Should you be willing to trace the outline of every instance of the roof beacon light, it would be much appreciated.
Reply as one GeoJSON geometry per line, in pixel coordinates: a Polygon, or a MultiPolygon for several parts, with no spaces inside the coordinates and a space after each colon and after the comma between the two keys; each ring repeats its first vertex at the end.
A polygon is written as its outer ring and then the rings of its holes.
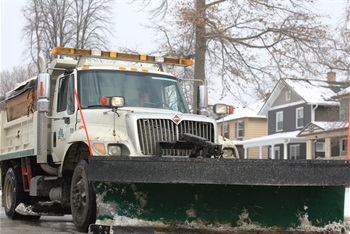
{"type": "Polygon", "coordinates": [[[92,49],[91,52],[91,56],[101,57],[102,53],[100,50],[92,49]]]}
{"type": "Polygon", "coordinates": [[[163,62],[165,61],[163,57],[155,57],[155,62],[161,63],[165,63],[163,62]]]}
{"type": "Polygon", "coordinates": [[[158,57],[146,55],[123,53],[113,52],[109,51],[91,50],[73,48],[59,47],[55,47],[51,50],[51,54],[56,55],[80,56],[91,57],[98,57],[102,59],[107,59],[127,61],[137,62],[150,63],[163,63],[171,65],[185,66],[189,66],[193,65],[193,60],[189,59],[183,59],[164,57],[158,57]]]}

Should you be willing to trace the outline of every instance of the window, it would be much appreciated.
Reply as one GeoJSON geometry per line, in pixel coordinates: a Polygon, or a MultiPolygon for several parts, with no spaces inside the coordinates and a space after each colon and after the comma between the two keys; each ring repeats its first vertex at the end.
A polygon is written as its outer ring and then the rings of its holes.
{"type": "Polygon", "coordinates": [[[296,159],[300,158],[300,145],[298,144],[294,145],[290,145],[290,159],[296,159]]]}
{"type": "Polygon", "coordinates": [[[236,129],[235,136],[236,138],[240,138],[244,137],[244,121],[238,121],[237,123],[236,121],[235,131],[236,129]]]}
{"type": "Polygon", "coordinates": [[[282,131],[283,129],[283,111],[280,111],[276,113],[276,131],[282,131]]]}
{"type": "Polygon", "coordinates": [[[68,114],[70,114],[74,113],[74,86],[74,79],[73,75],[69,76],[66,76],[62,77],[59,81],[58,95],[57,104],[57,112],[61,112],[67,110],[68,114]]]}
{"type": "Polygon", "coordinates": [[[323,142],[316,142],[315,144],[316,152],[325,152],[325,143],[323,142]]]}
{"type": "Polygon", "coordinates": [[[341,151],[343,154],[346,153],[347,149],[347,138],[343,138],[345,139],[341,139],[341,151]]]}
{"type": "Polygon", "coordinates": [[[224,123],[223,126],[223,128],[222,132],[224,137],[229,138],[229,124],[228,123],[224,123]]]}
{"type": "Polygon", "coordinates": [[[289,90],[285,92],[285,101],[290,101],[291,99],[291,90],[289,90]]]}
{"type": "Polygon", "coordinates": [[[299,108],[297,108],[296,111],[296,128],[300,128],[304,127],[304,113],[303,109],[305,108],[301,107],[299,108]]]}
{"type": "Polygon", "coordinates": [[[185,113],[189,113],[188,107],[181,89],[177,80],[172,77],[165,76],[142,72],[119,71],[105,70],[86,70],[78,71],[78,78],[77,85],[80,102],[82,108],[101,108],[101,97],[104,96],[110,97],[115,96],[120,96],[124,97],[126,107],[143,107],[154,108],[169,109],[185,113]],[[145,102],[140,102],[139,94],[144,91],[147,92],[150,100],[145,105],[145,102]]]}

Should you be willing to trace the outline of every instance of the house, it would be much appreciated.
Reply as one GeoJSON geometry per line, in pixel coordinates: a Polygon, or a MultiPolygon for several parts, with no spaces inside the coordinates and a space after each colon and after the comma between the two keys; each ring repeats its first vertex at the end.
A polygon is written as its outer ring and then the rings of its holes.
{"type": "Polygon", "coordinates": [[[301,130],[310,123],[316,121],[320,122],[339,121],[339,102],[335,97],[337,93],[347,87],[346,82],[336,82],[334,72],[327,73],[327,80],[295,79],[280,79],[269,97],[264,104],[258,114],[267,116],[268,122],[268,135],[263,137],[247,140],[242,143],[244,148],[245,152],[249,149],[258,146],[261,154],[264,149],[268,149],[269,158],[274,159],[306,159],[306,139],[298,135],[301,130]]]}
{"type": "Polygon", "coordinates": [[[345,159],[347,154],[348,142],[348,137],[349,107],[349,103],[350,87],[346,88],[338,93],[334,98],[339,99],[340,106],[339,113],[340,121],[330,122],[317,122],[317,121],[309,123],[298,135],[305,138],[307,142],[307,154],[310,159],[318,158],[335,159],[345,159]]]}
{"type": "MultiPolygon", "coordinates": [[[[266,116],[258,115],[258,113],[262,106],[265,100],[261,100],[245,107],[238,107],[234,109],[234,114],[228,116],[217,121],[219,134],[233,141],[237,147],[239,151],[240,156],[243,157],[244,153],[243,147],[241,142],[248,139],[249,139],[267,135],[267,121],[266,116]]],[[[259,158],[259,150],[253,148],[246,152],[247,157],[252,158],[259,158]]],[[[264,151],[262,155],[263,158],[267,158],[267,151],[264,151]]]]}

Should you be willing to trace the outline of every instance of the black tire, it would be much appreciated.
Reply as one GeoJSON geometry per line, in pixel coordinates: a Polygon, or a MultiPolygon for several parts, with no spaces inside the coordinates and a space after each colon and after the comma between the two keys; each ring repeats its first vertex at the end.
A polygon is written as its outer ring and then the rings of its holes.
{"type": "Polygon", "coordinates": [[[27,196],[24,192],[23,189],[21,181],[21,173],[19,169],[9,168],[6,174],[4,182],[3,194],[4,206],[5,212],[8,217],[9,218],[13,220],[17,219],[21,219],[23,216],[15,211],[16,207],[22,202],[24,202],[27,196]]]}
{"type": "Polygon", "coordinates": [[[95,223],[96,219],[96,196],[94,191],[92,182],[89,183],[87,178],[88,172],[88,164],[85,160],[81,160],[77,165],[73,173],[71,185],[70,196],[71,210],[74,223],[77,230],[81,232],[87,232],[90,224],[95,223]]]}

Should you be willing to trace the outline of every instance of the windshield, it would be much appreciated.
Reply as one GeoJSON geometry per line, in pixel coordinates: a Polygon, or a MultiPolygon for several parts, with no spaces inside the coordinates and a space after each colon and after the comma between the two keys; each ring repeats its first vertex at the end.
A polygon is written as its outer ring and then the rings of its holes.
{"type": "Polygon", "coordinates": [[[142,107],[168,109],[179,111],[185,113],[189,112],[188,108],[177,81],[173,77],[141,72],[143,73],[125,71],[109,70],[86,70],[78,72],[78,92],[82,108],[92,108],[101,107],[101,97],[104,96],[110,97],[115,96],[123,96],[125,100],[125,106],[130,107],[142,107]]]}

